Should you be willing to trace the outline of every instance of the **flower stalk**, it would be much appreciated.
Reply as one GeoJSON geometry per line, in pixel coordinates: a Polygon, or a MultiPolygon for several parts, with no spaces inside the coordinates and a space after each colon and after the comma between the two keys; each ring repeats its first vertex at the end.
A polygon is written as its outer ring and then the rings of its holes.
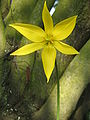
{"type": "Polygon", "coordinates": [[[57,61],[55,61],[56,74],[57,84],[57,120],[59,120],[60,116],[59,117],[60,109],[60,90],[59,79],[58,74],[57,61]]]}

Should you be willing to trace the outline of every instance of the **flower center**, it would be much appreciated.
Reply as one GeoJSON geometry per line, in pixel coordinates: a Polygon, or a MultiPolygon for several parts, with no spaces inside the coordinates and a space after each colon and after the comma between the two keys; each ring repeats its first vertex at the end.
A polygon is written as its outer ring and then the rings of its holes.
{"type": "Polygon", "coordinates": [[[47,34],[45,38],[45,39],[47,42],[47,44],[53,44],[53,35],[49,34],[47,34]]]}

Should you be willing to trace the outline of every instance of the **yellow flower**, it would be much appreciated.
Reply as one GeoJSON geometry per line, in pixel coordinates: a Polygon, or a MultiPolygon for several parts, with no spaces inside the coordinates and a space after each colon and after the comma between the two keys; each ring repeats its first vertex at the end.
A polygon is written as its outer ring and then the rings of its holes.
{"type": "Polygon", "coordinates": [[[49,80],[55,65],[56,53],[56,49],[62,53],[65,54],[70,54],[68,55],[75,54],[79,54],[79,52],[77,51],[72,47],[62,42],[62,40],[63,40],[69,36],[73,30],[75,26],[76,22],[77,15],[64,20],[60,22],[54,26],[53,27],[53,22],[52,17],[51,17],[46,4],[46,1],[45,1],[42,13],[42,18],[44,25],[44,26],[45,31],[41,28],[37,26],[29,24],[16,23],[8,25],[14,28],[18,31],[24,36],[28,39],[34,43],[29,44],[24,46],[12,53],[10,54],[13,55],[26,55],[36,51],[42,49],[42,53],[41,55],[44,69],[47,79],[47,83],[49,80]]]}

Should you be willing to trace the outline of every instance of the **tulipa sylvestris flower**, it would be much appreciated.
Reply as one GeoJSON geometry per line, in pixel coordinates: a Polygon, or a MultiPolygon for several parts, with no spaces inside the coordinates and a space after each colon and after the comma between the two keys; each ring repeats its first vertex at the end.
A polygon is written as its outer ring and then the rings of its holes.
{"type": "Polygon", "coordinates": [[[47,77],[47,83],[49,80],[55,65],[56,53],[56,49],[60,52],[64,54],[69,54],[67,55],[75,54],[79,54],[79,52],[73,48],[73,47],[66,44],[61,41],[63,40],[69,36],[73,30],[75,26],[76,22],[77,15],[64,20],[60,22],[54,26],[53,25],[53,21],[46,4],[46,1],[45,1],[42,13],[42,18],[44,25],[45,32],[42,28],[41,28],[37,26],[30,24],[26,24],[18,23],[10,24],[9,26],[13,27],[15,29],[32,42],[31,44],[28,44],[24,46],[9,55],[18,55],[18,56],[22,55],[26,55],[36,51],[42,49],[41,58],[42,56],[42,61],[46,77],[47,77]]]}

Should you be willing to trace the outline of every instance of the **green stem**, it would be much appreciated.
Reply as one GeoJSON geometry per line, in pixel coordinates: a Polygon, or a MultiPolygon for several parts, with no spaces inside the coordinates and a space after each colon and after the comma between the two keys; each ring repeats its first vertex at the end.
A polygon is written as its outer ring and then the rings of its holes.
{"type": "Polygon", "coordinates": [[[57,62],[55,61],[56,72],[57,80],[57,120],[59,120],[59,116],[60,108],[60,95],[59,82],[58,73],[57,62]]]}

